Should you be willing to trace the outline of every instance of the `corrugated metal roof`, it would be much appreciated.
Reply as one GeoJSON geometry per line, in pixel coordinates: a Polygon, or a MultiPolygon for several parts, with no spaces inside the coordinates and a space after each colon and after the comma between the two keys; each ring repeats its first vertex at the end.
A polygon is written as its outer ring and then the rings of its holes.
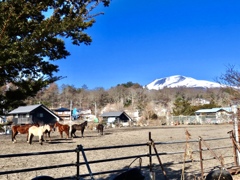
{"type": "Polygon", "coordinates": [[[110,112],[105,112],[101,115],[99,116],[106,117],[115,117],[119,116],[123,113],[125,112],[122,111],[114,111],[110,112]]]}
{"type": "Polygon", "coordinates": [[[213,113],[219,111],[215,109],[201,109],[197,111],[194,112],[197,113],[213,113]]]}
{"type": "Polygon", "coordinates": [[[42,106],[42,104],[38,104],[36,105],[22,106],[21,106],[17,108],[12,111],[11,111],[7,114],[15,114],[28,113],[41,106],[42,106]]]}
{"type": "Polygon", "coordinates": [[[221,108],[217,108],[205,109],[201,109],[197,111],[194,112],[196,113],[215,113],[221,110],[227,111],[228,112],[232,112],[232,111],[231,107],[225,107],[221,108]]]}

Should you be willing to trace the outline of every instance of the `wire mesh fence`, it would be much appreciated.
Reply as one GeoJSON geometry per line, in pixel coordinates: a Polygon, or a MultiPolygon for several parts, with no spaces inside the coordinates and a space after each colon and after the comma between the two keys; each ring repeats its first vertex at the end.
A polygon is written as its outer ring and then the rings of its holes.
{"type": "Polygon", "coordinates": [[[168,125],[181,125],[179,124],[190,125],[213,124],[217,124],[232,123],[233,121],[233,119],[231,115],[224,115],[220,116],[210,115],[201,115],[197,116],[172,116],[168,118],[168,125]]]}

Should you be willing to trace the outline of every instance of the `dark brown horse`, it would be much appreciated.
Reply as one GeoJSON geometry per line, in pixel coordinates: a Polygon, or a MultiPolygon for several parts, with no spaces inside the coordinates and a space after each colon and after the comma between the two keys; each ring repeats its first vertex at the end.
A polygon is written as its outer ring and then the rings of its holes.
{"type": "Polygon", "coordinates": [[[44,133],[44,138],[45,142],[48,136],[48,139],[51,143],[51,139],[50,134],[52,131],[55,131],[54,125],[50,124],[49,123],[50,129],[50,131],[46,130],[44,133]]]}
{"type": "Polygon", "coordinates": [[[13,143],[17,142],[16,137],[16,136],[18,133],[23,134],[27,134],[27,142],[28,140],[28,131],[30,127],[34,125],[39,126],[38,124],[26,124],[24,125],[13,125],[11,126],[12,134],[12,141],[13,143]]]}
{"type": "Polygon", "coordinates": [[[76,132],[78,130],[82,131],[81,132],[82,137],[85,137],[83,136],[86,125],[87,127],[88,122],[86,121],[80,124],[73,124],[72,127],[71,133],[71,137],[74,137],[72,136],[76,137],[75,131],[76,132]]]}
{"type": "Polygon", "coordinates": [[[66,136],[66,138],[69,138],[69,134],[70,126],[66,124],[62,124],[58,122],[57,121],[54,125],[54,128],[58,128],[58,130],[60,134],[61,138],[63,138],[63,132],[65,132],[66,136]]]}
{"type": "Polygon", "coordinates": [[[98,130],[98,134],[99,132],[102,136],[103,135],[104,125],[102,124],[98,124],[96,127],[96,129],[98,130]]]}

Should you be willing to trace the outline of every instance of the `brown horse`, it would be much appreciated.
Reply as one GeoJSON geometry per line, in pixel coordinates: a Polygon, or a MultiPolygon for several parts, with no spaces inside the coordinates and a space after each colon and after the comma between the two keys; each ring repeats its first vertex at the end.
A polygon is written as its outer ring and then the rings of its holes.
{"type": "Polygon", "coordinates": [[[78,124],[73,124],[72,127],[71,133],[71,137],[74,137],[72,136],[76,137],[75,131],[76,132],[78,130],[82,131],[81,132],[82,138],[84,137],[83,134],[84,134],[84,130],[88,123],[86,120],[84,123],[78,124]]]}
{"type": "Polygon", "coordinates": [[[63,138],[63,132],[65,132],[67,138],[69,138],[69,134],[70,126],[66,124],[62,124],[58,122],[57,121],[54,125],[54,128],[58,128],[58,130],[60,134],[61,138],[63,138]]]}
{"type": "Polygon", "coordinates": [[[28,131],[30,127],[34,125],[39,126],[38,124],[26,124],[24,125],[13,125],[11,126],[12,134],[12,141],[13,143],[17,142],[16,137],[16,136],[18,133],[23,134],[27,134],[27,142],[28,140],[28,131]]]}
{"type": "Polygon", "coordinates": [[[102,136],[103,135],[104,125],[102,124],[98,124],[96,127],[96,129],[98,130],[98,134],[99,132],[102,136]]]}

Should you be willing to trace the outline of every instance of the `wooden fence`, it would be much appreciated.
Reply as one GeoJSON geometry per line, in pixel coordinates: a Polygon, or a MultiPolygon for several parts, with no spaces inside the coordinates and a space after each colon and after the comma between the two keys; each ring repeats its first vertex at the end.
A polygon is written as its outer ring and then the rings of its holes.
{"type": "MultiPolygon", "coordinates": [[[[104,163],[113,163],[115,164],[120,161],[127,160],[133,162],[138,159],[140,163],[134,166],[140,168],[146,179],[179,179],[180,175],[188,179],[197,178],[203,179],[205,173],[209,172],[215,166],[228,168],[234,165],[233,145],[232,147],[230,137],[223,138],[207,139],[203,140],[200,136],[198,140],[191,140],[186,137],[186,141],[162,142],[154,142],[151,138],[151,134],[149,131],[149,141],[141,144],[133,144],[114,146],[109,146],[90,148],[85,148],[81,145],[77,145],[76,149],[66,150],[52,151],[28,153],[0,155],[0,161],[11,158],[34,156],[41,156],[49,154],[53,154],[76,153],[76,162],[72,163],[62,164],[32,168],[13,169],[5,171],[0,171],[0,179],[4,176],[16,173],[21,173],[33,171],[50,170],[50,169],[71,167],[76,169],[76,173],[69,176],[56,178],[57,180],[88,178],[94,179],[100,176],[106,176],[108,180],[120,173],[128,170],[131,165],[115,169],[103,170],[97,171],[95,168],[93,172],[92,166],[98,164],[98,166],[104,166],[104,163]],[[95,152],[96,155],[100,150],[108,150],[106,151],[115,150],[117,157],[112,158],[96,159],[94,160],[90,159],[86,156],[86,152],[95,152]],[[131,148],[146,148],[148,153],[125,156],[118,156],[123,149],[128,149],[131,148]],[[172,146],[180,146],[181,144],[185,146],[184,151],[170,151],[172,146]],[[222,143],[223,141],[227,141],[231,143],[226,146],[226,143],[222,143]],[[163,151],[163,149],[169,149],[169,151],[163,151]],[[82,171],[83,167],[88,171],[82,171]]],[[[47,175],[51,176],[53,175],[49,174],[47,175]]]]}

